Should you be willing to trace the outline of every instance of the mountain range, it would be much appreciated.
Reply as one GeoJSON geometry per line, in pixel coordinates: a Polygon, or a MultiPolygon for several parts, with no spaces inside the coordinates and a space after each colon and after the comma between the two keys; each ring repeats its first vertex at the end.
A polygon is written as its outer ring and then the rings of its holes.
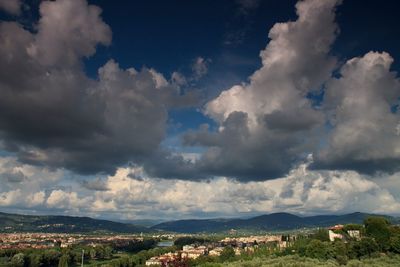
{"type": "MultiPolygon", "coordinates": [[[[85,217],[61,216],[49,216],[23,215],[3,213],[0,212],[0,232],[58,232],[75,233],[102,232],[125,233],[156,232],[199,233],[213,233],[227,231],[231,229],[239,230],[260,231],[267,231],[288,230],[304,228],[323,227],[339,224],[356,223],[362,223],[364,219],[370,216],[379,216],[381,215],[370,214],[357,212],[343,215],[323,215],[304,217],[297,216],[289,213],[276,213],[258,216],[245,219],[206,219],[170,221],[161,223],[148,227],[127,223],[96,219],[85,217]]],[[[400,219],[390,216],[383,216],[394,223],[398,223],[400,219]]]]}
{"type": "Polygon", "coordinates": [[[95,219],[87,217],[59,216],[45,216],[29,215],[9,214],[0,212],[0,232],[42,232],[65,233],[76,233],[99,232],[128,233],[132,233],[149,232],[150,229],[146,227],[135,225],[127,223],[123,223],[106,220],[95,219]]]}
{"type": "Polygon", "coordinates": [[[394,223],[398,223],[398,219],[390,216],[371,214],[356,212],[343,215],[323,215],[304,217],[297,216],[289,213],[276,213],[254,217],[247,219],[214,219],[192,220],[179,220],[166,222],[152,226],[152,229],[183,233],[217,232],[226,231],[233,229],[239,230],[264,231],[287,230],[317,227],[324,227],[339,224],[355,223],[359,224],[363,223],[364,219],[370,216],[383,216],[394,223]]]}

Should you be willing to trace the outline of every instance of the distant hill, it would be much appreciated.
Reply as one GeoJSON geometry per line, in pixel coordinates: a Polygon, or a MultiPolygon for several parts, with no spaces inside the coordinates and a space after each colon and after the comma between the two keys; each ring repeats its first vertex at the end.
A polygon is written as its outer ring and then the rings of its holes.
{"type": "MultiPolygon", "coordinates": [[[[358,224],[362,223],[365,218],[371,216],[381,216],[377,215],[357,212],[355,213],[340,215],[324,215],[304,217],[297,216],[289,213],[276,213],[254,217],[247,219],[212,219],[190,220],[180,220],[161,223],[153,226],[152,228],[167,231],[183,233],[217,232],[226,231],[231,229],[242,230],[272,231],[279,230],[289,230],[307,227],[307,228],[316,227],[324,227],[337,224],[358,223],[358,224]]],[[[393,217],[383,216],[394,222],[397,220],[393,217]]]]}
{"type": "Polygon", "coordinates": [[[161,223],[165,221],[164,220],[160,220],[146,219],[139,219],[135,220],[118,220],[119,222],[127,224],[131,224],[139,226],[150,227],[161,223]]]}
{"type": "Polygon", "coordinates": [[[23,215],[3,213],[0,212],[0,232],[56,232],[77,233],[100,232],[129,233],[149,232],[149,228],[135,225],[104,220],[95,219],[87,217],[57,216],[45,216],[23,215]]]}
{"type": "MultiPolygon", "coordinates": [[[[78,233],[135,233],[161,231],[184,233],[212,233],[226,231],[233,229],[239,230],[260,231],[292,230],[307,227],[324,227],[337,224],[356,223],[362,223],[365,218],[369,216],[381,216],[358,212],[344,215],[324,215],[304,217],[297,216],[289,213],[276,213],[258,216],[246,219],[211,219],[170,221],[157,224],[150,227],[142,226],[128,222],[117,222],[86,217],[60,216],[46,216],[24,215],[0,213],[0,232],[33,232],[78,233]]],[[[384,216],[393,222],[398,223],[398,219],[388,216],[384,216]]]]}

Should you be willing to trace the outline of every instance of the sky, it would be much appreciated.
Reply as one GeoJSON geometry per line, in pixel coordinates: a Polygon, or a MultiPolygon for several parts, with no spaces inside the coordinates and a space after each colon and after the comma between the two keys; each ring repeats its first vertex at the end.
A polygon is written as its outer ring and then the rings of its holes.
{"type": "Polygon", "coordinates": [[[289,212],[300,215],[337,214],[360,212],[400,215],[400,120],[399,112],[400,82],[399,77],[400,33],[397,1],[357,0],[312,0],[290,1],[267,0],[143,1],[68,0],[45,1],[0,0],[0,211],[27,214],[56,214],[86,216],[115,220],[244,217],[276,212],[289,212]]]}

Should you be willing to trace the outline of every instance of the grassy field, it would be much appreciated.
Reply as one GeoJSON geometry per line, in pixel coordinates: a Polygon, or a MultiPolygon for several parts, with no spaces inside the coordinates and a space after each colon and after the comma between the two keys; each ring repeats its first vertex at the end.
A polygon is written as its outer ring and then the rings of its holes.
{"type": "MultiPolygon", "coordinates": [[[[218,267],[222,266],[233,267],[261,267],[265,266],[272,267],[316,267],[323,266],[330,267],[343,266],[345,265],[339,265],[336,261],[332,260],[327,260],[327,261],[297,256],[283,256],[281,257],[265,257],[255,258],[251,260],[247,261],[238,261],[222,263],[207,263],[199,266],[204,267],[218,267]]],[[[361,260],[350,260],[345,266],[352,267],[400,267],[400,256],[397,255],[392,257],[384,256],[376,258],[367,259],[361,260]]]]}

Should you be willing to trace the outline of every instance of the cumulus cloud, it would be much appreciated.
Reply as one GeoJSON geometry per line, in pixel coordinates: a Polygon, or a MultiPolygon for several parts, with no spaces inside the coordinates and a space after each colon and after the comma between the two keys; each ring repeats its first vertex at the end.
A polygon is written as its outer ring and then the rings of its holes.
{"type": "MultiPolygon", "coordinates": [[[[332,213],[344,213],[358,211],[397,214],[400,207],[400,199],[396,199],[385,187],[354,171],[328,171],[308,170],[308,162],[299,165],[286,176],[272,180],[241,183],[231,179],[223,177],[201,182],[170,179],[158,179],[148,176],[142,167],[133,167],[119,168],[115,174],[102,178],[101,183],[108,190],[93,190],[93,188],[82,187],[80,182],[76,180],[69,182],[69,189],[55,186],[31,189],[28,194],[26,189],[32,186],[28,183],[20,183],[17,187],[0,192],[0,204],[3,208],[18,207],[22,209],[30,208],[31,211],[64,213],[77,215],[114,216],[125,219],[150,218],[162,218],[167,219],[220,216],[252,215],[282,211],[306,215],[332,213]]],[[[64,182],[59,180],[59,185],[64,182]]],[[[385,178],[380,180],[391,180],[385,178]]]]}
{"type": "Polygon", "coordinates": [[[209,174],[232,176],[243,180],[276,178],[288,172],[296,161],[304,155],[304,151],[310,147],[314,129],[323,123],[323,115],[321,111],[314,109],[306,96],[310,90],[317,89],[327,80],[336,65],[336,61],[329,53],[330,47],[336,37],[337,27],[335,20],[335,8],[340,1],[316,1],[311,0],[298,2],[296,6],[298,17],[297,21],[275,24],[269,33],[270,41],[266,48],[260,53],[263,66],[252,75],[248,84],[236,85],[229,89],[224,91],[216,98],[207,103],[205,107],[205,114],[212,118],[220,125],[217,132],[204,131],[188,133],[185,138],[185,144],[205,146],[209,148],[196,163],[196,167],[209,174]]]}
{"type": "Polygon", "coordinates": [[[333,129],[329,133],[326,147],[317,153],[316,167],[338,169],[352,169],[360,172],[373,174],[378,171],[388,171],[393,172],[399,170],[400,156],[400,146],[398,130],[400,119],[398,112],[393,110],[400,96],[400,82],[395,73],[389,70],[394,59],[387,53],[369,52],[362,57],[350,59],[341,69],[339,78],[333,78],[326,84],[326,94],[323,106],[326,110],[333,129]]]}
{"type": "Polygon", "coordinates": [[[183,140],[185,145],[194,146],[209,147],[194,164],[195,174],[229,176],[245,181],[276,178],[289,172],[294,165],[303,159],[307,154],[312,152],[316,158],[311,168],[355,170],[362,173],[373,174],[380,172],[395,172],[399,170],[399,125],[398,104],[400,84],[396,73],[390,70],[393,59],[388,53],[369,52],[364,56],[348,60],[340,69],[339,77],[331,77],[337,65],[336,59],[330,55],[330,49],[338,31],[335,21],[335,8],[341,1],[308,1],[299,1],[296,6],[298,17],[297,21],[275,24],[268,35],[271,39],[265,50],[260,53],[263,66],[252,75],[249,82],[233,86],[205,105],[204,113],[219,123],[216,132],[203,126],[197,131],[191,131],[185,134],[183,140]],[[320,107],[314,107],[308,95],[314,92],[325,92],[320,107]]]}
{"type": "Polygon", "coordinates": [[[315,213],[343,213],[357,211],[372,212],[379,213],[383,212],[388,213],[396,213],[395,209],[399,207],[399,200],[395,198],[387,189],[381,187],[367,177],[361,175],[354,171],[313,171],[307,170],[308,164],[302,164],[296,169],[292,170],[285,180],[283,184],[280,196],[275,203],[277,209],[281,208],[306,212],[311,211],[315,213]]]}
{"type": "Polygon", "coordinates": [[[82,184],[86,189],[98,191],[105,191],[109,190],[108,186],[105,181],[104,181],[100,179],[97,179],[93,180],[86,180],[82,182],[82,184]]]}
{"type": "Polygon", "coordinates": [[[275,212],[284,210],[301,214],[340,213],[359,211],[397,213],[400,204],[387,189],[382,188],[372,181],[353,171],[313,171],[307,170],[308,163],[301,165],[293,170],[285,177],[270,181],[242,183],[222,177],[205,182],[157,179],[146,176],[143,168],[120,168],[115,175],[107,178],[109,190],[97,192],[94,198],[97,205],[95,209],[104,210],[110,210],[117,212],[130,211],[134,217],[172,218],[181,217],[200,217],[215,214],[227,216],[233,216],[239,214],[255,214],[275,212]],[[132,179],[128,176],[132,173],[142,176],[142,180],[132,179]],[[294,188],[292,196],[283,196],[283,192],[294,188]],[[152,211],[148,210],[149,205],[153,207],[152,211]]]}
{"type": "Polygon", "coordinates": [[[43,168],[26,164],[21,164],[16,157],[0,157],[0,206],[4,207],[25,208],[42,206],[46,197],[45,188],[51,188],[59,185],[62,179],[62,172],[58,170],[56,171],[52,171],[46,168],[43,168]]]}
{"type": "Polygon", "coordinates": [[[172,73],[171,77],[171,81],[172,83],[177,85],[178,86],[183,86],[187,84],[187,81],[185,77],[182,73],[176,71],[172,73]]]}
{"type": "MultiPolygon", "coordinates": [[[[340,66],[329,51],[339,31],[335,20],[335,10],[340,0],[307,0],[296,3],[297,20],[275,24],[269,32],[270,43],[259,53],[263,65],[250,76],[248,81],[223,91],[203,107],[204,114],[214,120],[217,126],[201,125],[198,130],[192,130],[183,134],[182,143],[187,146],[200,147],[195,157],[189,158],[183,153],[168,150],[160,145],[165,140],[169,109],[177,107],[189,106],[199,102],[195,92],[182,95],[181,87],[201,79],[208,71],[211,60],[200,56],[194,60],[192,67],[193,74],[187,78],[180,72],[173,72],[169,80],[153,68],[121,68],[115,60],[111,59],[99,68],[97,79],[89,78],[83,70],[83,60],[95,53],[98,45],[110,45],[112,30],[101,18],[101,9],[82,0],[57,0],[40,3],[39,19],[35,31],[29,31],[17,22],[0,22],[0,147],[15,156],[8,167],[3,167],[1,181],[4,185],[4,192],[15,192],[3,199],[10,199],[19,192],[18,185],[26,183],[37,186],[27,172],[31,165],[39,166],[50,173],[62,169],[81,174],[113,174],[119,167],[131,164],[143,167],[146,174],[154,178],[201,180],[220,176],[234,178],[245,182],[266,180],[285,176],[311,152],[315,159],[311,168],[353,170],[363,173],[398,172],[400,155],[398,141],[400,125],[397,108],[399,93],[399,81],[396,74],[389,69],[393,60],[388,53],[373,52],[347,61],[340,69],[340,77],[332,77],[332,72],[340,66]],[[314,107],[309,97],[310,92],[325,92],[320,107],[314,107]]],[[[111,185],[100,179],[81,183],[85,189],[110,196],[111,185]]],[[[259,1],[238,1],[244,8],[255,9],[259,1]]],[[[113,201],[103,202],[95,198],[97,208],[114,206],[113,201]]],[[[129,174],[131,181],[145,182],[144,176],[129,174]]],[[[53,206],[61,192],[56,192],[48,204],[53,206]]],[[[64,189],[52,188],[45,192],[45,199],[54,191],[64,189]]],[[[288,189],[281,196],[291,196],[294,190],[288,189]]],[[[66,194],[65,198],[71,199],[80,197],[66,194]]],[[[39,195],[31,198],[42,199],[39,195]]],[[[289,199],[293,204],[298,200],[289,199]]]]}
{"type": "Polygon", "coordinates": [[[40,5],[40,18],[38,23],[37,32],[29,32],[16,22],[0,22],[0,29],[0,114],[0,136],[3,141],[3,148],[16,154],[22,162],[58,168],[65,168],[81,173],[113,172],[116,167],[132,161],[141,162],[155,152],[164,137],[167,124],[167,110],[172,107],[189,105],[197,100],[195,94],[180,95],[176,87],[168,82],[162,74],[153,69],[144,68],[138,71],[132,68],[122,69],[114,60],[110,60],[98,70],[98,80],[88,78],[82,68],[82,59],[95,53],[97,45],[108,45],[111,41],[111,30],[101,17],[101,9],[82,0],[43,1],[40,5]]]}
{"type": "Polygon", "coordinates": [[[2,9],[10,14],[15,15],[19,15],[21,11],[21,1],[19,0],[0,0],[0,10],[2,9]]]}
{"type": "Polygon", "coordinates": [[[1,174],[3,178],[5,178],[8,182],[17,183],[21,182],[26,179],[26,176],[20,171],[14,171],[16,172],[7,173],[3,173],[1,174]]]}
{"type": "Polygon", "coordinates": [[[91,199],[87,198],[79,198],[77,193],[75,192],[66,192],[62,190],[53,190],[48,197],[46,201],[46,205],[51,208],[63,209],[63,210],[67,209],[68,210],[80,210],[78,209],[84,206],[87,206],[87,202],[91,199]]]}
{"type": "Polygon", "coordinates": [[[111,43],[111,30],[109,26],[103,22],[100,16],[102,10],[98,7],[93,5],[88,5],[85,0],[59,0],[54,2],[46,1],[40,4],[40,18],[38,26],[38,32],[35,36],[35,42],[28,47],[28,53],[37,59],[40,63],[51,66],[58,65],[66,65],[79,63],[81,57],[88,57],[95,53],[97,43],[107,45],[111,43]]]}

